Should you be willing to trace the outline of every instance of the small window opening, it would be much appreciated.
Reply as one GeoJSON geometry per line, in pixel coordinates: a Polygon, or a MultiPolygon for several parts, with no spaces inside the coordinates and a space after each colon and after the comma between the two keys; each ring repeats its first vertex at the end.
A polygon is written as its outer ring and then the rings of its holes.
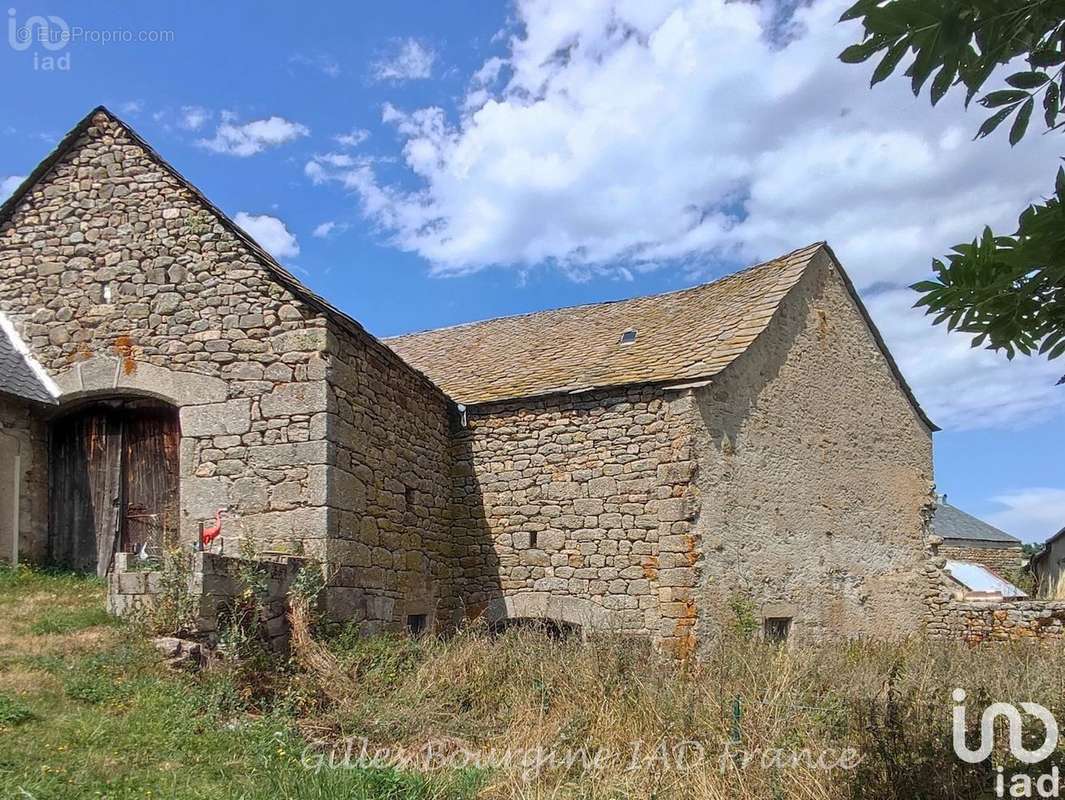
{"type": "Polygon", "coordinates": [[[412,614],[407,616],[406,628],[409,634],[416,637],[424,633],[427,626],[427,614],[412,614]]]}
{"type": "Polygon", "coordinates": [[[765,618],[764,623],[764,637],[766,641],[778,643],[786,641],[789,637],[792,620],[790,617],[777,617],[773,618],[765,618]]]}
{"type": "Polygon", "coordinates": [[[404,493],[406,509],[409,510],[413,510],[415,499],[415,493],[414,489],[410,487],[406,487],[404,493]]]}
{"type": "Polygon", "coordinates": [[[537,548],[538,544],[538,532],[534,531],[529,534],[529,548],[533,549],[537,548]]]}
{"type": "Polygon", "coordinates": [[[104,304],[111,304],[113,296],[112,287],[110,283],[104,283],[102,291],[102,297],[104,304]]]}
{"type": "Polygon", "coordinates": [[[620,344],[623,345],[634,343],[637,337],[637,332],[634,328],[626,331],[621,335],[620,344]]]}

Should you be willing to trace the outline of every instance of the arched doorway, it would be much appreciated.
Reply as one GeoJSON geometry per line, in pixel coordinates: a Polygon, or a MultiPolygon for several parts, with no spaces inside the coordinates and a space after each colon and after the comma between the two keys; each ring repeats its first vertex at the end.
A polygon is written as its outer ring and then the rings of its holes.
{"type": "Polygon", "coordinates": [[[131,552],[146,543],[150,553],[157,554],[176,541],[178,521],[178,447],[180,439],[177,409],[156,400],[126,398],[92,401],[53,421],[51,435],[49,557],[53,563],[75,570],[105,575],[110,569],[115,551],[131,552]]]}

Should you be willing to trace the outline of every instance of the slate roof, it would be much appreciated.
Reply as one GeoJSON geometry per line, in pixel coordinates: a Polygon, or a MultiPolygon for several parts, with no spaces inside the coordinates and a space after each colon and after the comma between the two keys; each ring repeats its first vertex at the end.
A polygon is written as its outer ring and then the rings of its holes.
{"type": "Polygon", "coordinates": [[[425,374],[455,400],[468,405],[631,384],[695,382],[713,377],[744,352],[767,326],[780,304],[818,254],[823,251],[836,267],[907,396],[930,430],[938,430],[922,413],[842,268],[826,244],[819,242],[710,283],[679,291],[620,301],[557,309],[454,326],[383,340],[406,361],[425,374]],[[634,330],[637,338],[630,344],[622,344],[623,333],[634,330]]]}
{"type": "Polygon", "coordinates": [[[31,188],[74,146],[100,113],[112,120],[159,165],[221,220],[222,224],[260,258],[270,276],[301,300],[361,335],[390,358],[399,358],[422,378],[458,403],[474,404],[611,386],[707,379],[718,373],[742,353],[768,324],[780,302],[822,248],[833,263],[918,417],[933,431],[939,430],[922,411],[841,265],[825,243],[817,243],[715,282],[677,292],[616,302],[561,309],[458,326],[389,339],[385,345],[356,321],[302,284],[123,121],[101,105],[84,117],[0,207],[0,226],[6,224],[31,188]],[[621,335],[632,328],[638,332],[634,343],[619,346],[621,335]]]}
{"type": "Polygon", "coordinates": [[[943,501],[939,501],[933,515],[931,524],[933,532],[945,540],[966,540],[1021,545],[1021,540],[943,501]]]}
{"type": "Polygon", "coordinates": [[[25,349],[7,318],[0,313],[0,393],[14,396],[37,403],[55,404],[56,400],[42,371],[28,360],[25,349]]]}

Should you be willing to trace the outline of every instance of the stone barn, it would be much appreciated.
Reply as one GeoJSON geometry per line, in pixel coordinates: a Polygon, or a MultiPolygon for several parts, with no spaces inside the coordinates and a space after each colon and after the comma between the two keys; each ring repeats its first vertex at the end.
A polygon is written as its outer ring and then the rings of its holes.
{"type": "Polygon", "coordinates": [[[0,209],[0,368],[0,534],[3,555],[107,573],[117,554],[146,545],[188,547],[221,510],[223,553],[300,554],[328,565],[328,612],[372,629],[454,625],[464,617],[535,618],[644,635],[685,653],[710,636],[739,602],[773,638],[897,634],[919,630],[926,591],[927,519],[932,507],[931,424],[922,412],[828,245],[816,244],[706,285],[656,296],[499,319],[381,341],[294,278],[120,120],[101,107],[82,120],[0,209]]]}
{"type": "Polygon", "coordinates": [[[931,533],[943,540],[938,549],[938,554],[948,559],[979,564],[1006,578],[1010,578],[1021,569],[1024,563],[1023,543],[1017,538],[946,502],[946,496],[938,496],[930,524],[931,533]]]}

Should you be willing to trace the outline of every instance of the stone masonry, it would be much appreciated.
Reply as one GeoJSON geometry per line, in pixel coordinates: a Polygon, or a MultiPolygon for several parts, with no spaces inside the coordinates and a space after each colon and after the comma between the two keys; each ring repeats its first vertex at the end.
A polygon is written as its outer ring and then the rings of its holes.
{"type": "Polygon", "coordinates": [[[476,324],[456,346],[425,345],[424,353],[443,355],[461,381],[478,375],[462,358],[475,350],[492,376],[489,394],[467,402],[432,370],[383,343],[301,285],[123,124],[100,110],[78,126],[0,215],[0,306],[62,391],[57,410],[23,419],[0,403],[4,431],[20,426],[33,453],[25,497],[27,558],[45,553],[47,432],[50,421],[102,398],[150,397],[180,410],[179,532],[184,545],[223,507],[222,555],[320,559],[330,579],[324,605],[332,618],[354,621],[366,632],[418,622],[445,629],[466,619],[542,618],[648,636],[684,656],[715,635],[735,599],[751,602],[763,619],[788,618],[797,637],[904,634],[921,630],[928,597],[925,548],[931,489],[931,425],[919,410],[829,249],[818,244],[692,292],[554,313],[535,336],[536,314],[518,320],[512,340],[493,343],[476,324]],[[568,313],[581,316],[570,337],[557,335],[568,313]],[[640,320],[637,340],[618,342],[632,318],[640,320]],[[580,337],[597,337],[587,359],[580,337]]]}
{"type": "MultiPolygon", "coordinates": [[[[62,389],[60,414],[94,398],[148,396],[180,409],[180,540],[193,542],[199,524],[225,508],[222,543],[225,552],[287,552],[319,558],[336,569],[338,611],[390,624],[401,620],[408,589],[418,593],[417,603],[456,606],[439,556],[424,557],[423,534],[434,552],[446,548],[448,399],[359,326],[304,291],[288,288],[295,283],[126,128],[102,111],[88,121],[0,227],[0,302],[39,361],[62,389]]],[[[43,536],[23,536],[26,557],[43,558],[43,536]]],[[[31,526],[39,532],[48,516],[38,496],[31,526]]],[[[39,448],[37,465],[46,463],[47,450],[39,448]]]]}
{"type": "Polygon", "coordinates": [[[684,579],[691,560],[674,545],[687,531],[687,494],[692,468],[691,452],[684,432],[686,403],[674,394],[649,389],[545,399],[534,403],[499,404],[470,410],[466,427],[455,435],[454,538],[460,550],[460,585],[467,615],[551,617],[565,622],[672,639],[676,633],[673,586],[684,579]]]}
{"type": "Polygon", "coordinates": [[[970,543],[954,540],[947,544],[941,545],[938,549],[940,555],[947,559],[972,562],[984,565],[1002,577],[1007,579],[1021,568],[1024,559],[1022,545],[1000,545],[985,543],[970,543]]]}
{"type": "Polygon", "coordinates": [[[933,500],[931,433],[904,396],[837,270],[821,255],[809,266],[760,339],[710,386],[698,390],[697,445],[700,510],[695,528],[700,541],[700,605],[720,612],[700,615],[700,636],[712,637],[733,597],[752,601],[760,619],[789,618],[796,638],[904,635],[920,631],[923,621],[926,527],[933,500]]]}
{"type": "MultiPolygon", "coordinates": [[[[230,509],[232,541],[248,534],[270,547],[291,539],[294,530],[310,531],[326,507],[324,391],[325,320],[265,274],[257,256],[204,208],[203,204],[123,130],[100,113],[71,150],[29,194],[0,231],[0,304],[18,327],[39,362],[55,377],[69,404],[88,397],[140,393],[166,400],[181,409],[181,535],[189,542],[200,520],[211,518],[218,507],[230,509]],[[307,400],[297,411],[286,411],[278,399],[303,389],[307,400]],[[322,415],[318,427],[311,425],[316,411],[322,415]]],[[[305,540],[307,550],[321,553],[325,526],[320,524],[318,537],[305,540]]]]}

